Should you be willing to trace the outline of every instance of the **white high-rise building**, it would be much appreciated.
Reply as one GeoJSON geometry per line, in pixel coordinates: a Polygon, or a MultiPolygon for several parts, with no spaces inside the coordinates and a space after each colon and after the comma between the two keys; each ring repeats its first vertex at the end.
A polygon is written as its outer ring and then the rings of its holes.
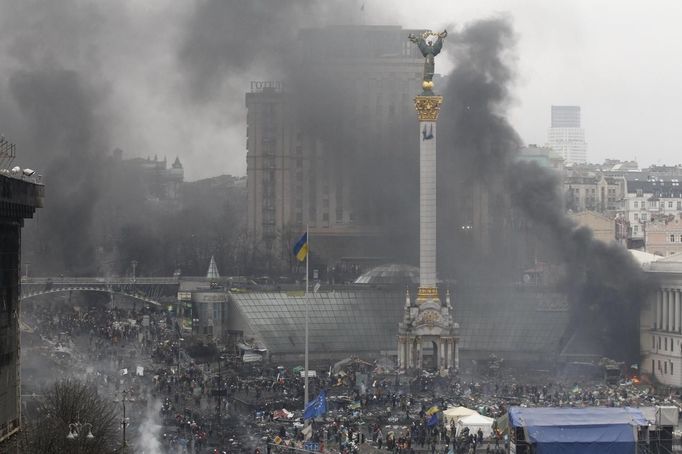
{"type": "Polygon", "coordinates": [[[558,153],[563,157],[566,164],[581,163],[587,162],[586,151],[587,147],[584,130],[581,126],[580,111],[580,106],[551,106],[551,126],[548,131],[548,144],[552,150],[558,153]]]}

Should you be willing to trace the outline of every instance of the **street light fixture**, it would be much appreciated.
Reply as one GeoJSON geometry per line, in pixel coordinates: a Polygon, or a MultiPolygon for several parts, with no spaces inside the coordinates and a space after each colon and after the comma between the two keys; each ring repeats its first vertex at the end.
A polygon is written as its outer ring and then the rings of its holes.
{"type": "Polygon", "coordinates": [[[79,437],[86,427],[88,427],[88,433],[84,436],[88,440],[92,440],[96,437],[92,433],[92,424],[87,422],[82,424],[78,422],[74,423],[69,423],[69,434],[65,437],[69,440],[74,440],[79,437]]]}
{"type": "Polygon", "coordinates": [[[126,428],[129,424],[127,419],[126,416],[126,407],[125,405],[127,393],[126,389],[121,392],[122,396],[123,416],[121,423],[122,427],[122,448],[127,448],[126,433],[126,428]]]}

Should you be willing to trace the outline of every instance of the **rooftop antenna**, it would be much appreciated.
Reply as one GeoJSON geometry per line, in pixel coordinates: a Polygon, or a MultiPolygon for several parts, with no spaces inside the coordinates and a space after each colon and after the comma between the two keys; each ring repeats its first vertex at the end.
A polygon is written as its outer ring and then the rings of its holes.
{"type": "Polygon", "coordinates": [[[16,156],[16,146],[12,143],[7,140],[3,134],[0,134],[0,168],[6,169],[10,167],[12,163],[16,156]]]}

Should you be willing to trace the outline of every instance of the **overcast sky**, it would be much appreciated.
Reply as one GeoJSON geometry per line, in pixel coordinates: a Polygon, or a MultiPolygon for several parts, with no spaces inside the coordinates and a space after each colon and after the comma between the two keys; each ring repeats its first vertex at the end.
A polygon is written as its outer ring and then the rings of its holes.
{"type": "MultiPolygon", "coordinates": [[[[649,2],[588,0],[553,1],[539,0],[479,0],[428,2],[436,17],[452,17],[460,23],[496,14],[510,16],[518,36],[518,79],[514,90],[516,102],[510,113],[510,120],[526,143],[545,144],[551,105],[581,105],[582,121],[588,144],[588,161],[601,162],[606,158],[637,159],[640,165],[681,163],[680,148],[682,141],[682,1],[653,1],[649,2]]],[[[423,12],[424,2],[401,1],[399,11],[405,25],[424,26],[423,12]]],[[[382,8],[384,2],[367,1],[368,9],[382,8]]]]}
{"type": "MultiPolygon", "coordinates": [[[[516,52],[517,79],[512,90],[515,99],[508,116],[525,143],[545,144],[551,105],[581,105],[590,162],[601,162],[606,158],[637,159],[641,165],[682,163],[677,153],[682,134],[680,109],[682,77],[682,2],[677,1],[523,0],[416,1],[412,0],[343,0],[343,6],[364,4],[365,24],[398,24],[407,28],[458,29],[468,22],[500,15],[509,17],[518,36],[516,52]]],[[[242,73],[225,76],[219,90],[210,93],[209,102],[193,103],[181,92],[184,75],[177,63],[178,50],[192,28],[188,19],[201,0],[179,2],[172,0],[65,0],[59,3],[37,0],[0,0],[0,103],[4,103],[3,130],[24,150],[32,145],[21,137],[5,78],[14,71],[49,66],[76,70],[103,93],[99,108],[103,117],[112,119],[107,125],[114,146],[121,147],[127,156],[181,156],[188,180],[228,173],[244,176],[246,169],[244,94],[250,81],[276,78],[264,68],[239,68],[242,73]]],[[[447,62],[447,40],[443,57],[439,57],[437,70],[444,72],[458,62],[447,62]]],[[[221,43],[218,50],[228,52],[241,43],[221,43]]],[[[210,30],[220,30],[221,22],[211,22],[210,30]]],[[[22,164],[40,169],[41,161],[22,164]]],[[[340,15],[329,14],[330,24],[340,15]]],[[[263,24],[251,26],[255,34],[263,24]]]]}
{"type": "Polygon", "coordinates": [[[496,15],[504,15],[510,18],[518,35],[517,54],[517,80],[514,88],[515,102],[509,113],[510,121],[526,143],[545,144],[547,137],[551,105],[579,105],[582,109],[582,121],[588,144],[588,161],[601,163],[606,158],[637,159],[641,166],[682,163],[680,155],[682,138],[682,1],[653,1],[649,2],[590,0],[553,1],[541,0],[487,0],[463,1],[365,0],[366,24],[378,24],[396,20],[405,27],[441,29],[446,26],[460,27],[463,23],[496,15]]]}

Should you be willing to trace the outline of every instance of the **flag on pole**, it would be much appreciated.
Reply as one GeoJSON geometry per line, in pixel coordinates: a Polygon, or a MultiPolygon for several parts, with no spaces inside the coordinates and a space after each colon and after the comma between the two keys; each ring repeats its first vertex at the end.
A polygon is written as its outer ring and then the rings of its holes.
{"type": "Polygon", "coordinates": [[[308,252],[308,234],[306,231],[303,235],[294,246],[293,251],[294,256],[300,261],[304,261],[306,259],[308,252]]]}
{"type": "Polygon", "coordinates": [[[305,409],[304,414],[304,420],[311,419],[321,416],[326,413],[327,409],[326,393],[323,389],[318,396],[313,400],[309,402],[305,409]]]}
{"type": "Polygon", "coordinates": [[[309,440],[312,436],[312,425],[308,425],[302,429],[301,432],[302,432],[304,436],[304,440],[309,440]]]}
{"type": "Polygon", "coordinates": [[[438,417],[438,413],[434,413],[429,419],[427,423],[427,427],[432,427],[437,425],[439,421],[438,417]]]}

